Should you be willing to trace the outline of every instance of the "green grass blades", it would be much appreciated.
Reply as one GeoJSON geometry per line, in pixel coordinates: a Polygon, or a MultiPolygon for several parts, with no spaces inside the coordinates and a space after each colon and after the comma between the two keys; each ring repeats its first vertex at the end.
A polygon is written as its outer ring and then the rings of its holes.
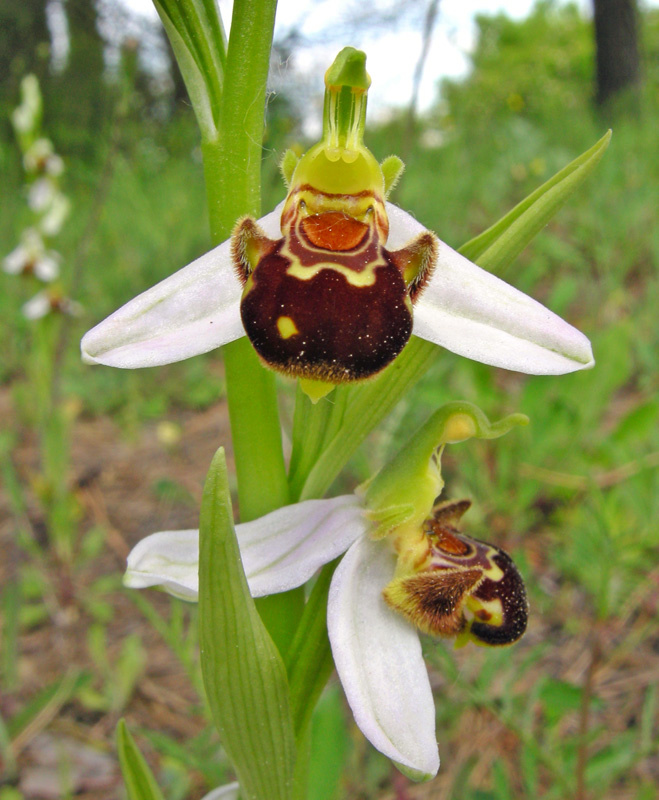
{"type": "Polygon", "coordinates": [[[548,223],[570,196],[592,172],[602,157],[611,139],[610,129],[595,145],[574,160],[517,205],[499,221],[459,249],[462,254],[495,274],[505,264],[515,258],[532,238],[548,223]]]}
{"type": "Polygon", "coordinates": [[[147,763],[135,742],[122,718],[117,725],[117,747],[122,774],[129,800],[165,800],[147,763]]]}
{"type": "Polygon", "coordinates": [[[202,673],[210,707],[224,746],[236,769],[244,800],[285,800],[290,797],[295,750],[288,686],[284,664],[260,618],[247,586],[234,529],[224,453],[220,448],[212,461],[203,494],[200,522],[200,625],[202,673]]]}

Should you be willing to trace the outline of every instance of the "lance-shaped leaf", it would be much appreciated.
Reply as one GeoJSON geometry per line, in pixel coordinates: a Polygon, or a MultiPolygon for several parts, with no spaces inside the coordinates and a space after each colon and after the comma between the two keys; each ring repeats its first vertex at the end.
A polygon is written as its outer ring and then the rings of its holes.
{"type": "Polygon", "coordinates": [[[149,767],[122,718],[117,725],[117,749],[122,773],[129,800],[165,800],[149,767]]]}
{"type": "Polygon", "coordinates": [[[206,141],[216,139],[218,134],[219,110],[226,57],[226,37],[216,0],[154,0],[154,4],[163,24],[175,55],[203,136],[206,141]]]}
{"type": "Polygon", "coordinates": [[[211,465],[204,490],[200,520],[200,559],[199,568],[202,672],[210,707],[224,746],[235,767],[245,800],[285,800],[290,797],[290,788],[295,756],[295,746],[285,665],[260,618],[250,594],[242,565],[233,523],[224,452],[220,448],[211,465]]]}
{"type": "Polygon", "coordinates": [[[557,212],[571,195],[591,173],[598,164],[609,144],[612,133],[610,129],[595,145],[575,159],[522,201],[495,224],[460,248],[459,252],[467,258],[475,261],[492,272],[496,272],[511,261],[557,212]]]}

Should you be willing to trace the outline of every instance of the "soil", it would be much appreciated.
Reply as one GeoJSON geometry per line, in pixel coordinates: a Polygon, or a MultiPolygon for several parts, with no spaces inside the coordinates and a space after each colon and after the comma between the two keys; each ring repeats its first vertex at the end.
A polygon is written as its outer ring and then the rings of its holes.
{"type": "MultiPolygon", "coordinates": [[[[123,715],[132,731],[161,731],[183,746],[207,727],[197,695],[179,660],[136,605],[132,593],[119,585],[128,551],[140,538],[158,530],[196,527],[204,475],[217,445],[225,444],[230,470],[232,463],[226,403],[222,402],[205,411],[173,411],[166,424],[149,423],[131,440],[110,419],[77,419],[73,430],[70,478],[81,510],[80,531],[100,526],[106,534],[102,551],[71,574],[60,562],[47,558],[39,569],[47,578],[44,594],[47,614],[20,632],[15,663],[0,662],[7,672],[2,685],[9,686],[8,672],[14,672],[14,685],[0,697],[0,716],[9,722],[43,690],[80,669],[91,676],[91,686],[102,693],[108,668],[94,661],[89,648],[90,629],[98,624],[88,601],[98,580],[115,575],[116,585],[101,596],[110,609],[105,626],[109,665],[114,664],[128,635],[138,633],[148,656],[144,671],[126,705],[117,709],[93,710],[78,699],[50,700],[13,742],[14,765],[5,762],[0,784],[17,785],[26,800],[57,800],[64,779],[79,800],[121,800],[123,793],[114,744],[116,722],[123,715]]],[[[659,652],[655,623],[659,599],[659,573],[655,567],[614,622],[584,635],[567,637],[564,622],[583,601],[575,594],[545,617],[534,616],[526,641],[530,648],[544,640],[553,646],[520,680],[532,692],[540,672],[585,688],[599,701],[592,715],[571,715],[564,732],[573,734],[579,725],[609,731],[609,742],[638,727],[647,690],[659,673],[659,652]]],[[[437,780],[417,787],[392,770],[378,800],[428,800],[450,796],[472,765],[470,785],[489,786],[494,765],[502,758],[514,766],[520,754],[520,734],[502,724],[492,709],[474,704],[463,713],[448,742],[438,729],[443,763],[437,780]]],[[[32,561],[16,540],[17,522],[4,486],[0,496],[0,584],[6,608],[16,586],[13,581],[32,561]]],[[[17,445],[12,454],[13,466],[27,492],[26,526],[43,545],[45,526],[32,491],[38,487],[38,446],[30,429],[16,429],[17,445]]],[[[609,795],[617,800],[634,796],[629,786],[659,780],[659,761],[655,754],[635,766],[635,780],[609,795]]],[[[526,554],[532,563],[547,559],[542,534],[530,538],[526,554]]],[[[145,596],[163,618],[169,617],[171,598],[151,590],[145,596]]],[[[354,750],[363,760],[351,766],[353,780],[364,766],[365,744],[351,722],[354,750]]],[[[14,427],[9,391],[0,390],[0,418],[14,427]]],[[[197,800],[208,790],[201,775],[192,771],[192,786],[187,800],[197,800]]],[[[159,756],[144,736],[136,737],[152,768],[159,768],[159,756]]],[[[431,673],[438,700],[453,690],[439,675],[431,673]]],[[[461,669],[468,673],[481,655],[472,652],[458,657],[461,669]]],[[[353,793],[350,772],[346,789],[351,800],[364,800],[363,785],[353,793]]],[[[561,581],[547,569],[546,581],[561,581]]]]}
{"type": "MultiPolygon", "coordinates": [[[[40,692],[76,669],[93,675],[92,688],[103,689],[102,665],[94,663],[88,647],[88,633],[95,620],[86,607],[99,578],[122,575],[128,550],[142,538],[153,531],[196,527],[205,472],[219,442],[225,445],[229,470],[233,469],[226,403],[202,412],[179,411],[173,414],[165,428],[157,423],[146,425],[135,440],[127,440],[118,427],[106,418],[77,420],[72,435],[71,480],[81,512],[80,531],[99,526],[105,531],[105,547],[72,575],[63,564],[49,557],[39,571],[47,576],[47,616],[19,636],[15,690],[0,696],[0,713],[5,721],[10,720],[40,692]]],[[[124,715],[131,730],[158,730],[183,743],[204,730],[207,723],[198,713],[199,701],[180,662],[136,606],[129,591],[118,587],[101,596],[111,609],[106,626],[108,658],[113,665],[127,636],[138,632],[148,655],[147,667],[126,708],[111,712],[91,711],[76,700],[38,715],[13,745],[18,770],[11,776],[6,763],[3,781],[17,785],[27,800],[50,800],[61,796],[62,760],[69,765],[68,781],[77,799],[115,800],[123,796],[114,747],[115,727],[119,717],[124,715]]],[[[0,493],[0,586],[7,588],[30,558],[16,542],[16,524],[5,487],[0,493]]],[[[38,446],[31,431],[18,429],[18,442],[12,453],[13,465],[24,487],[35,487],[38,474],[38,446]]],[[[46,527],[32,492],[27,489],[27,524],[35,539],[43,546],[46,527]]],[[[171,599],[159,592],[149,591],[148,600],[164,618],[169,614],[171,599]]],[[[8,390],[0,392],[0,417],[14,427],[8,390]]],[[[158,761],[153,750],[141,736],[138,742],[154,767],[158,761]]],[[[190,799],[201,796],[202,788],[192,793],[190,799]]]]}

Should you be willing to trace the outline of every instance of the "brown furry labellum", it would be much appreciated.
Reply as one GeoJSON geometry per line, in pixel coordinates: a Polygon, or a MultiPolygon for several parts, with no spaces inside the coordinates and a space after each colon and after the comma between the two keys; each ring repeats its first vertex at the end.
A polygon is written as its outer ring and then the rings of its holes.
{"type": "Polygon", "coordinates": [[[237,273],[244,287],[241,303],[241,315],[245,331],[258,355],[267,366],[290,376],[334,383],[353,382],[373,376],[394,360],[408,341],[412,331],[412,305],[428,281],[437,257],[437,243],[433,233],[422,234],[401,250],[390,252],[383,245],[389,229],[383,202],[372,193],[364,192],[358,198],[317,192],[305,185],[290,197],[282,216],[283,238],[272,241],[249,216],[238,223],[232,237],[232,254],[237,273]]]}
{"type": "Polygon", "coordinates": [[[465,500],[436,505],[424,528],[430,553],[421,571],[410,576],[395,579],[384,590],[385,600],[424,633],[442,636],[459,636],[459,640],[470,640],[480,644],[492,646],[512,644],[524,634],[528,619],[528,605],[523,580],[510,556],[498,547],[464,535],[456,529],[455,524],[470,506],[470,501],[465,500]]]}

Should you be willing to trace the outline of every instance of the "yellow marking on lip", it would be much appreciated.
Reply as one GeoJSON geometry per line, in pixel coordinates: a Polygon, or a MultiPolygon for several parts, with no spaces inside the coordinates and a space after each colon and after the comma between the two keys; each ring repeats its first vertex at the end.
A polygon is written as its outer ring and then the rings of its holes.
{"type": "Polygon", "coordinates": [[[277,319],[276,323],[280,335],[282,339],[288,339],[299,333],[299,331],[293,319],[288,316],[282,316],[277,319]]]}
{"type": "Polygon", "coordinates": [[[313,266],[302,266],[297,260],[293,261],[286,270],[286,274],[301,280],[309,280],[322,271],[327,269],[338,272],[344,276],[350,285],[357,287],[373,286],[376,281],[375,267],[387,265],[384,259],[378,259],[370,264],[361,272],[356,272],[348,267],[341,265],[327,262],[314,264],[313,266]]]}
{"type": "Polygon", "coordinates": [[[490,619],[487,620],[488,624],[499,627],[504,623],[504,615],[503,608],[500,598],[495,598],[488,601],[469,596],[466,601],[466,606],[474,615],[476,621],[484,621],[478,615],[478,611],[484,611],[490,615],[490,619]]]}

